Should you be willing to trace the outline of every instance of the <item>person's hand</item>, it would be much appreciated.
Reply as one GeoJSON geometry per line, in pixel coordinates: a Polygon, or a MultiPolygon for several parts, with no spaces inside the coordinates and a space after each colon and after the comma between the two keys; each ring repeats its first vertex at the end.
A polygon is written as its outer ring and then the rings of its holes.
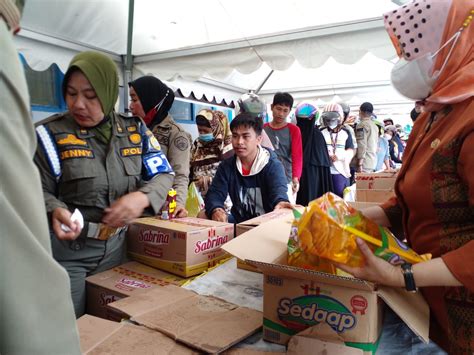
{"type": "Polygon", "coordinates": [[[394,266],[388,262],[374,255],[373,253],[366,243],[362,239],[357,238],[357,244],[365,260],[364,266],[360,267],[352,267],[342,264],[336,263],[337,267],[349,273],[358,278],[376,283],[377,284],[398,287],[404,287],[404,279],[400,267],[394,266]]]}
{"type": "Polygon", "coordinates": [[[228,217],[226,212],[221,208],[216,208],[212,213],[211,219],[215,221],[223,222],[227,222],[228,221],[228,217]]]}
{"type": "Polygon", "coordinates": [[[130,224],[132,220],[141,216],[145,208],[150,205],[147,195],[138,191],[136,191],[125,195],[112,203],[111,206],[104,210],[104,215],[101,222],[107,225],[107,226],[115,228],[124,226],[130,224]]]}
{"type": "Polygon", "coordinates": [[[299,184],[299,179],[296,177],[295,176],[292,180],[292,188],[293,194],[296,194],[299,190],[300,185],[299,184]]]}
{"type": "Polygon", "coordinates": [[[185,207],[178,205],[175,209],[173,216],[173,218],[183,218],[188,216],[188,212],[185,207]]]}
{"type": "Polygon", "coordinates": [[[287,208],[288,209],[292,209],[295,207],[289,202],[285,201],[281,201],[275,206],[274,210],[287,208]]]}
{"type": "Polygon", "coordinates": [[[78,221],[71,221],[71,217],[72,213],[68,210],[64,208],[59,207],[54,209],[52,213],[52,227],[54,232],[56,236],[59,240],[75,240],[80,234],[82,230],[78,221]],[[61,228],[61,224],[63,224],[71,230],[68,233],[61,228]]]}
{"type": "Polygon", "coordinates": [[[330,158],[332,162],[336,162],[338,159],[336,155],[332,155],[331,157],[330,155],[330,158]]]}

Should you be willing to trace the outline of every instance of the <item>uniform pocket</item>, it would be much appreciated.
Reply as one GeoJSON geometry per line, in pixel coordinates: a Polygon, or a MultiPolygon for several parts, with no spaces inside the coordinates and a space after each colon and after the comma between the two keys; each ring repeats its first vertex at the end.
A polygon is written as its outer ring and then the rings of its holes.
{"type": "Polygon", "coordinates": [[[141,156],[137,157],[128,157],[123,159],[124,168],[128,179],[128,192],[136,191],[138,187],[141,180],[141,173],[142,165],[141,156]]]}
{"type": "Polygon", "coordinates": [[[58,187],[59,199],[69,204],[88,206],[96,206],[98,200],[100,196],[107,193],[107,179],[104,174],[100,174],[100,173],[92,161],[88,160],[84,160],[80,161],[71,161],[63,162],[62,171],[62,175],[60,179],[58,187]]]}

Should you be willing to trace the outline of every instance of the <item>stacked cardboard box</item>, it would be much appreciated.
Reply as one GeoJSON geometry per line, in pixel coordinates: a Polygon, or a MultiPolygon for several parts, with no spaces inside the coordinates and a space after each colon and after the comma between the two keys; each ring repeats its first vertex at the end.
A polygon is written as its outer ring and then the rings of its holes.
{"type": "Polygon", "coordinates": [[[374,202],[381,203],[387,201],[390,197],[394,195],[394,186],[397,175],[396,171],[395,173],[356,173],[356,202],[374,202]]]}
{"type": "Polygon", "coordinates": [[[129,262],[104,272],[89,276],[86,280],[87,306],[87,313],[94,316],[115,321],[120,321],[126,315],[108,307],[108,304],[137,293],[146,292],[154,288],[171,284],[180,286],[186,282],[186,279],[167,273],[136,262],[129,262]]]}
{"type": "Polygon", "coordinates": [[[211,267],[216,265],[218,261],[228,256],[221,249],[222,245],[234,238],[234,225],[210,220],[189,217],[170,220],[162,220],[154,218],[142,218],[135,220],[128,230],[128,251],[131,258],[153,267],[185,277],[193,276],[201,273],[211,267]]]}
{"type": "Polygon", "coordinates": [[[429,309],[421,295],[408,293],[401,289],[381,287],[359,279],[342,277],[294,267],[287,265],[287,243],[291,225],[289,221],[276,220],[271,223],[263,224],[245,233],[223,247],[229,253],[259,268],[264,274],[264,340],[286,345],[291,337],[304,331],[306,337],[313,337],[323,341],[342,341],[345,345],[365,351],[375,352],[381,330],[382,318],[382,298],[403,319],[412,330],[426,341],[428,337],[429,309]]]}

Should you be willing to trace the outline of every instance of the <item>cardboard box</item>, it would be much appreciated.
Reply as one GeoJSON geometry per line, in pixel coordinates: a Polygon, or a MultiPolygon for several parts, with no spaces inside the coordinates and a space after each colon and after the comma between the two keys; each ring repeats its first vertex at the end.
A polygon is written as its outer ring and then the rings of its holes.
{"type": "Polygon", "coordinates": [[[148,265],[182,276],[187,277],[199,274],[211,267],[216,265],[218,261],[228,256],[220,247],[234,237],[234,225],[210,220],[189,217],[170,220],[163,220],[152,218],[142,218],[135,220],[128,230],[128,251],[131,258],[148,265]]]}
{"type": "Polygon", "coordinates": [[[356,173],[356,189],[371,190],[373,189],[378,190],[392,190],[394,187],[398,172],[391,173],[356,173]]]}
{"type": "Polygon", "coordinates": [[[86,278],[87,308],[87,314],[119,322],[125,315],[106,306],[110,303],[131,295],[137,293],[148,291],[156,287],[171,284],[181,286],[188,280],[150,267],[136,262],[129,262],[104,272],[93,275],[86,278]]]}
{"type": "MultiPolygon", "coordinates": [[[[279,209],[268,213],[252,219],[248,220],[236,225],[236,237],[264,223],[270,222],[276,219],[283,219],[292,221],[293,217],[293,213],[291,209],[279,209]]],[[[243,260],[237,259],[237,268],[254,272],[260,272],[257,268],[253,266],[248,264],[243,260]]]]}
{"type": "Polygon", "coordinates": [[[198,350],[210,353],[220,353],[259,330],[262,324],[262,316],[261,312],[244,307],[240,307],[212,296],[203,296],[179,287],[169,285],[164,287],[156,288],[148,292],[134,295],[110,304],[110,306],[129,315],[132,321],[151,329],[167,335],[178,342],[198,350]]]}
{"type": "Polygon", "coordinates": [[[322,355],[333,354],[356,355],[372,355],[373,351],[365,351],[362,349],[347,346],[341,341],[324,341],[313,338],[300,335],[296,335],[291,338],[288,347],[287,355],[322,355]]]}
{"type": "Polygon", "coordinates": [[[375,349],[381,329],[381,298],[402,318],[413,331],[426,341],[428,340],[429,320],[429,309],[421,294],[412,294],[400,289],[381,286],[377,288],[374,284],[354,278],[346,278],[298,268],[287,265],[287,243],[291,224],[287,221],[274,220],[271,224],[262,224],[235,239],[223,247],[229,253],[258,267],[264,273],[264,340],[286,345],[292,336],[311,327],[311,336],[323,340],[331,341],[335,340],[342,341],[347,345],[367,349],[375,349]]]}
{"type": "Polygon", "coordinates": [[[393,196],[394,196],[394,194],[393,190],[382,190],[370,189],[372,190],[366,189],[356,189],[356,202],[376,202],[381,203],[385,202],[393,196]]]}
{"type": "Polygon", "coordinates": [[[137,326],[127,322],[117,323],[92,316],[86,314],[77,320],[77,324],[80,338],[81,352],[84,354],[112,354],[116,355],[141,354],[199,354],[199,352],[193,350],[181,344],[177,343],[172,339],[165,335],[142,326],[137,326]]]}
{"type": "Polygon", "coordinates": [[[354,202],[350,202],[348,201],[347,203],[354,208],[358,210],[361,210],[366,208],[375,206],[379,206],[381,204],[378,202],[362,202],[358,201],[354,202]]]}

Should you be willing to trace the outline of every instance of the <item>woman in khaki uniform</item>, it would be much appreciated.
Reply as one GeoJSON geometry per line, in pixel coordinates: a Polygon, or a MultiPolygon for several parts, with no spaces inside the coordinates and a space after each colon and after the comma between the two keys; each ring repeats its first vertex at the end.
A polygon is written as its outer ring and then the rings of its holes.
{"type": "Polygon", "coordinates": [[[36,128],[39,143],[35,160],[41,175],[46,208],[50,219],[53,254],[56,260],[65,267],[71,280],[72,297],[77,318],[85,312],[85,279],[88,275],[109,269],[122,263],[126,228],[132,220],[145,214],[155,214],[160,211],[173,180],[173,172],[156,139],[138,117],[127,117],[116,114],[113,110],[118,94],[118,78],[116,66],[111,59],[102,54],[94,52],[83,52],[73,58],[65,75],[63,83],[63,92],[69,112],[51,117],[39,123],[36,128]],[[83,228],[70,217],[75,209],[80,210],[85,222],[83,228]]]}
{"type": "Polygon", "coordinates": [[[169,113],[175,98],[173,90],[166,85],[157,78],[152,76],[143,76],[129,83],[131,100],[130,105],[130,109],[133,114],[142,118],[153,133],[160,144],[163,152],[166,156],[175,173],[173,187],[177,193],[177,207],[175,213],[175,217],[187,217],[187,212],[185,208],[189,181],[190,163],[191,135],[187,132],[178,124],[177,124],[169,113]]]}

